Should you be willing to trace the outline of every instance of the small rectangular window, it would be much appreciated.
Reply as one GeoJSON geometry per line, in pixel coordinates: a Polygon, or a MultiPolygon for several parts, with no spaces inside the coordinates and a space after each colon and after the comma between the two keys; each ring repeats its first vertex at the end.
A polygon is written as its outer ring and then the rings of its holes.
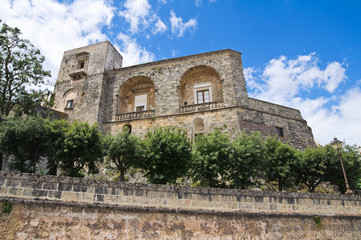
{"type": "Polygon", "coordinates": [[[77,69],[84,69],[85,65],[85,60],[82,60],[78,61],[77,69]]]}
{"type": "Polygon", "coordinates": [[[284,133],[283,128],[279,127],[276,127],[276,132],[279,137],[284,137],[284,133]]]}
{"type": "Polygon", "coordinates": [[[66,107],[64,108],[68,109],[72,109],[73,107],[73,102],[75,101],[71,100],[68,100],[66,104],[66,107]]]}

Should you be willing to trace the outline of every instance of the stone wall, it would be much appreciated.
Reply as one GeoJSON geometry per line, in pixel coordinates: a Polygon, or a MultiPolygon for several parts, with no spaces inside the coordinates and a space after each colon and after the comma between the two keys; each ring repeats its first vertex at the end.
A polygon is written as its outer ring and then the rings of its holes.
{"type": "Polygon", "coordinates": [[[32,175],[0,172],[0,202],[9,201],[14,203],[14,210],[9,214],[1,213],[0,234],[7,234],[14,239],[66,239],[214,239],[360,239],[361,225],[361,196],[355,196],[274,192],[260,192],[240,190],[184,187],[135,183],[96,181],[75,178],[32,175]]]}

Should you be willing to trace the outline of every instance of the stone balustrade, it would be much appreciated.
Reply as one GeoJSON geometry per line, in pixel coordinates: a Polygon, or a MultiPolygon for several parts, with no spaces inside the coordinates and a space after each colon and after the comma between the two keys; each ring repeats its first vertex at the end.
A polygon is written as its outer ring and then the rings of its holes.
{"type": "Polygon", "coordinates": [[[224,107],[224,106],[223,102],[219,101],[217,102],[213,102],[198,104],[189,105],[181,106],[180,108],[180,112],[183,113],[197,112],[210,110],[217,109],[224,107]]]}
{"type": "Polygon", "coordinates": [[[148,111],[131,112],[124,113],[118,114],[116,116],[116,121],[130,120],[134,119],[138,119],[149,118],[154,116],[154,110],[146,110],[148,111]]]}

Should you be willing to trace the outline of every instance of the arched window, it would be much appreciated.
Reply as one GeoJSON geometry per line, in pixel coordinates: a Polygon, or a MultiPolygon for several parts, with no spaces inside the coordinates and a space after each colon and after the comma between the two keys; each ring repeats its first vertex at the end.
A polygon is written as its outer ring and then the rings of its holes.
{"type": "Polygon", "coordinates": [[[154,96],[155,89],[153,81],[148,77],[141,76],[137,76],[129,79],[122,85],[120,89],[119,100],[119,105],[120,103],[119,109],[120,113],[134,112],[138,112],[150,110],[154,110],[154,100],[155,94],[154,96]]]}
{"type": "Polygon", "coordinates": [[[206,103],[223,101],[223,96],[222,85],[220,77],[217,71],[211,67],[205,66],[198,66],[190,69],[183,75],[180,84],[180,90],[181,106],[206,103]]]}
{"type": "Polygon", "coordinates": [[[198,136],[199,136],[203,134],[204,134],[205,130],[204,122],[202,118],[195,118],[193,121],[193,136],[196,141],[197,137],[198,136]]]}
{"type": "Polygon", "coordinates": [[[129,124],[125,124],[122,129],[122,131],[128,131],[129,134],[131,134],[132,130],[132,126],[129,124]]]}

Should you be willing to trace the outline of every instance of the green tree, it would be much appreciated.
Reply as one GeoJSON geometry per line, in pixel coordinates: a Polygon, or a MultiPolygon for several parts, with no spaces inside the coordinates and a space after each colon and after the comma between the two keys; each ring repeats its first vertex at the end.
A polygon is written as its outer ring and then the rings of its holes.
{"type": "Polygon", "coordinates": [[[319,147],[317,148],[308,148],[303,151],[302,157],[298,165],[297,173],[299,181],[307,186],[310,192],[314,192],[317,186],[323,181],[325,181],[327,169],[330,164],[330,155],[327,155],[327,149],[323,147],[319,147]]]}
{"type": "Polygon", "coordinates": [[[18,112],[27,111],[33,107],[35,103],[40,103],[36,100],[43,99],[43,101],[48,93],[48,90],[35,90],[33,89],[45,83],[45,77],[50,77],[50,72],[43,70],[42,64],[44,60],[44,58],[36,48],[27,40],[20,38],[21,32],[18,28],[9,27],[6,23],[3,23],[0,31],[0,122],[4,116],[8,116],[13,109],[16,108],[18,112]]]}
{"type": "Polygon", "coordinates": [[[281,142],[275,137],[268,137],[266,140],[266,151],[267,155],[266,160],[266,180],[271,181],[276,181],[278,186],[278,190],[281,191],[286,187],[291,187],[296,181],[295,177],[296,171],[296,166],[299,162],[300,154],[297,150],[288,145],[281,142]]]}
{"type": "Polygon", "coordinates": [[[221,131],[220,129],[216,129],[216,130],[206,135],[202,135],[197,137],[193,150],[192,154],[193,164],[192,169],[193,167],[192,175],[194,180],[199,182],[200,185],[206,187],[222,187],[226,186],[226,182],[228,177],[231,158],[231,149],[232,151],[231,142],[229,136],[221,131]]]}
{"type": "Polygon", "coordinates": [[[148,132],[143,143],[143,160],[140,167],[145,170],[146,174],[145,175],[151,183],[164,184],[168,183],[172,184],[176,182],[177,178],[181,177],[186,175],[190,165],[191,154],[190,153],[191,145],[187,137],[186,131],[176,128],[164,127],[166,128],[158,128],[148,132]]]}
{"type": "Polygon", "coordinates": [[[57,120],[49,123],[49,129],[51,137],[50,136],[49,149],[53,149],[48,152],[49,162],[48,166],[52,175],[59,168],[65,176],[79,177],[84,177],[83,171],[90,173],[94,173],[97,171],[96,164],[104,155],[101,135],[96,125],[90,125],[85,122],[73,122],[70,124],[62,120],[57,120]]]}
{"type": "MultiPolygon", "coordinates": [[[[355,145],[351,145],[345,144],[340,151],[342,157],[345,170],[351,190],[358,189],[358,185],[359,181],[361,178],[361,156],[358,149],[355,145]]],[[[327,153],[330,160],[329,165],[327,169],[326,180],[335,185],[338,186],[341,193],[346,193],[346,187],[343,172],[341,166],[340,160],[339,153],[331,147],[332,146],[327,145],[327,153]]]]}
{"type": "Polygon", "coordinates": [[[37,164],[40,161],[41,157],[46,155],[47,143],[47,139],[46,120],[36,117],[30,117],[28,118],[11,118],[6,121],[1,122],[0,126],[1,138],[0,136],[1,146],[1,151],[6,154],[13,156],[13,160],[9,168],[22,172],[33,173],[37,170],[37,164]]]}
{"type": "Polygon", "coordinates": [[[124,181],[126,172],[130,167],[134,167],[138,165],[137,162],[140,156],[139,151],[139,143],[138,138],[130,134],[128,129],[126,129],[114,137],[110,137],[109,144],[108,142],[109,148],[107,152],[107,157],[111,162],[115,164],[116,168],[120,174],[120,181],[124,181]]]}
{"type": "Polygon", "coordinates": [[[266,154],[266,150],[265,145],[260,136],[259,133],[254,133],[249,135],[242,131],[234,140],[232,144],[232,159],[230,163],[229,176],[230,183],[230,187],[235,188],[239,188],[243,189],[247,188],[251,186],[257,185],[257,181],[261,178],[264,171],[264,167],[266,154]]]}

